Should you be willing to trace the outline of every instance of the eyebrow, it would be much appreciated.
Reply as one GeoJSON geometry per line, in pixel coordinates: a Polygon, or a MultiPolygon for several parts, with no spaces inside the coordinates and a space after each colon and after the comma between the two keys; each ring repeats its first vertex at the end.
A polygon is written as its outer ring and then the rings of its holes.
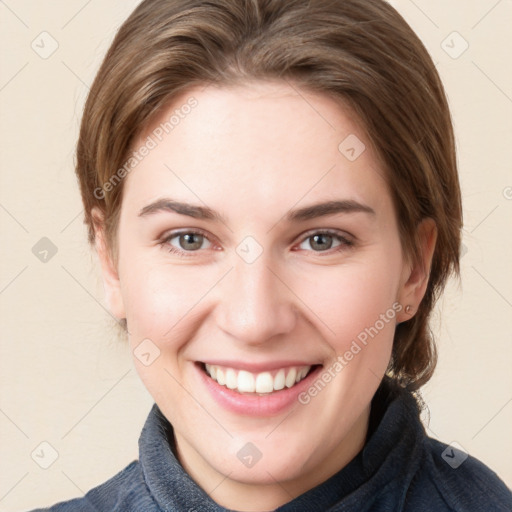
{"type": "MultiPolygon", "coordinates": [[[[353,200],[334,200],[315,204],[302,208],[291,210],[285,215],[285,220],[290,223],[309,220],[320,217],[340,213],[363,213],[375,215],[375,211],[368,206],[353,200]]],[[[142,208],[139,213],[139,217],[143,217],[160,212],[172,212],[198,219],[218,221],[227,224],[226,219],[219,213],[207,207],[199,206],[173,200],[169,198],[162,198],[142,208]]]]}

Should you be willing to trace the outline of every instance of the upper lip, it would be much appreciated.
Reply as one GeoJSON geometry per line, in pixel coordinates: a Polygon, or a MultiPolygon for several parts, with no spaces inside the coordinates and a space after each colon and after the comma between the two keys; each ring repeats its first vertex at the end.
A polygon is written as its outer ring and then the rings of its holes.
{"type": "Polygon", "coordinates": [[[321,363],[316,362],[292,360],[260,362],[259,363],[236,360],[209,359],[207,360],[199,361],[202,363],[247,371],[253,373],[259,373],[283,368],[294,367],[314,366],[321,363]]]}

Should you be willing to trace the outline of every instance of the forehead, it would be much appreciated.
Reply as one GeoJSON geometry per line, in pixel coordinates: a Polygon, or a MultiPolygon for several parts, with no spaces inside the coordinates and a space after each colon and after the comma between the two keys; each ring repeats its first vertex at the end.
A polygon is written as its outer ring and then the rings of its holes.
{"type": "Polygon", "coordinates": [[[254,82],[243,85],[226,87],[203,86],[190,89],[174,99],[137,141],[135,148],[151,142],[152,148],[129,175],[124,196],[135,200],[139,207],[165,193],[181,200],[197,202],[204,198],[220,207],[277,207],[289,208],[304,198],[309,200],[337,198],[342,194],[345,199],[382,201],[382,193],[387,194],[384,175],[361,123],[348,107],[328,96],[303,90],[285,82],[254,82]]]}

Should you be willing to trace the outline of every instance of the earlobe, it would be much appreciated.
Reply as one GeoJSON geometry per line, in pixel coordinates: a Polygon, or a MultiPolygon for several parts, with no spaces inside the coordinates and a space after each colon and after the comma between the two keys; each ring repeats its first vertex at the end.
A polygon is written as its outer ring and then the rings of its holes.
{"type": "Polygon", "coordinates": [[[437,237],[437,228],[433,219],[429,218],[424,220],[419,224],[417,233],[420,246],[419,260],[414,262],[407,268],[399,294],[398,300],[403,307],[402,311],[397,319],[399,323],[408,320],[413,317],[416,311],[417,311],[427,289],[430,273],[437,237]]]}
{"type": "Polygon", "coordinates": [[[120,280],[116,266],[112,260],[112,256],[108,246],[105,232],[102,212],[96,206],[91,212],[93,217],[95,234],[95,248],[98,255],[101,271],[104,288],[106,304],[111,313],[118,319],[126,318],[124,305],[122,297],[120,280]]]}

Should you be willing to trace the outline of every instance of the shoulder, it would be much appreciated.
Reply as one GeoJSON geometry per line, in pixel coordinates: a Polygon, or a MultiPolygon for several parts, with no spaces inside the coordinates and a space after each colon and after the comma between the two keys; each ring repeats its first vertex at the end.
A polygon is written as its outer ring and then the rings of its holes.
{"type": "Polygon", "coordinates": [[[159,510],[152,499],[145,483],[139,461],[132,461],[127,467],[105,482],[87,492],[85,496],[58,503],[48,508],[34,510],[31,512],[99,512],[112,512],[122,510],[142,510],[151,512],[159,510]]]}
{"type": "Polygon", "coordinates": [[[448,445],[432,438],[424,437],[424,452],[425,456],[418,472],[413,479],[406,501],[406,510],[431,510],[461,512],[486,512],[491,510],[495,512],[512,512],[512,493],[498,475],[482,462],[452,445],[448,445]]]}

